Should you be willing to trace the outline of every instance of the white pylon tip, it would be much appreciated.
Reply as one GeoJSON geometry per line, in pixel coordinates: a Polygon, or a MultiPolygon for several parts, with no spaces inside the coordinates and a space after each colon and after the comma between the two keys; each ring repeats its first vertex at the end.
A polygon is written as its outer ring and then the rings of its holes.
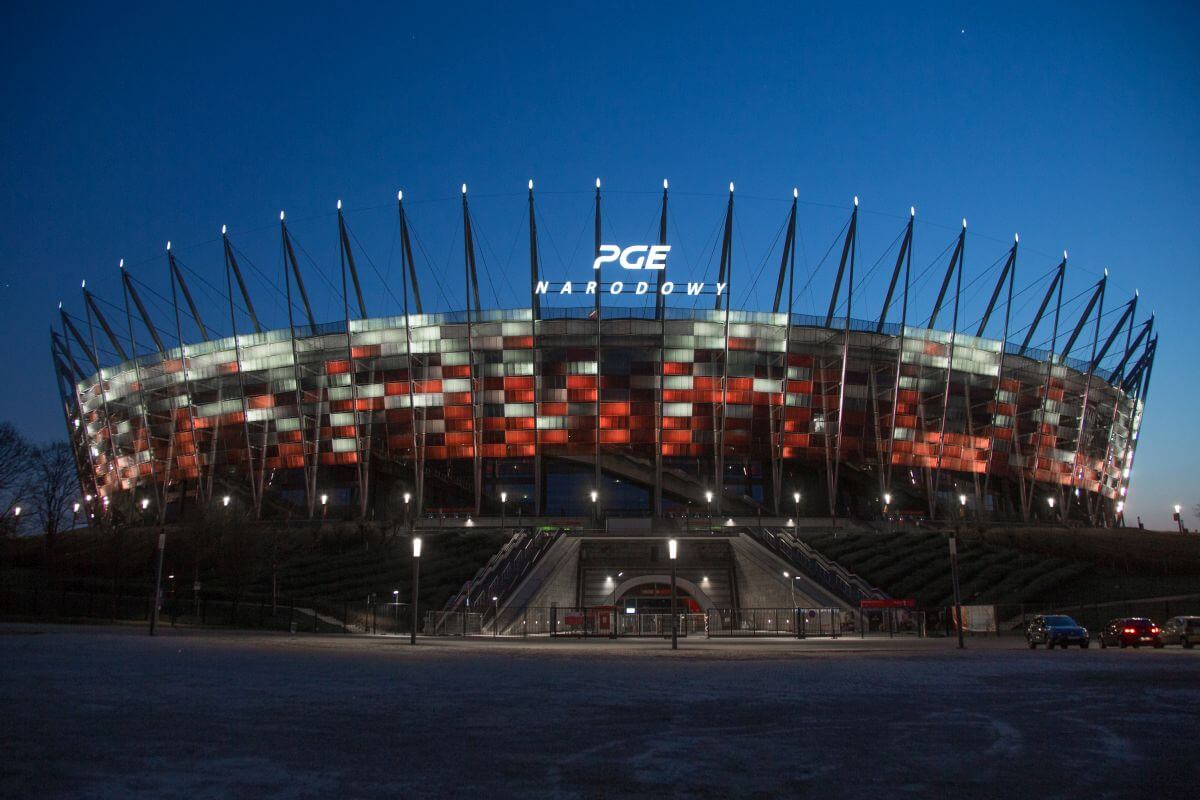
{"type": "Polygon", "coordinates": [[[601,186],[601,181],[599,177],[598,176],[595,180],[595,185],[598,190],[601,186]]]}
{"type": "Polygon", "coordinates": [[[58,303],[58,308],[61,310],[63,306],[63,302],[60,300],[58,303]]]}
{"type": "Polygon", "coordinates": [[[172,241],[168,240],[166,246],[166,250],[169,252],[171,249],[171,242],[172,241]]]}
{"type": "Polygon", "coordinates": [[[124,262],[123,258],[119,260],[119,269],[123,270],[124,266],[124,262]]]}
{"type": "Polygon", "coordinates": [[[967,221],[965,217],[962,220],[962,225],[963,229],[967,229],[967,221]]]}
{"type": "Polygon", "coordinates": [[[1014,243],[1019,243],[1019,233],[1014,233],[1014,243]]]}
{"type": "Polygon", "coordinates": [[[464,196],[467,192],[467,186],[464,182],[461,186],[461,192],[464,196]]]}
{"type": "Polygon", "coordinates": [[[1109,273],[1109,271],[1107,267],[1105,267],[1104,270],[1104,276],[1107,277],[1109,273]]]}
{"type": "Polygon", "coordinates": [[[914,217],[915,219],[915,206],[910,206],[910,217],[914,217]]]}
{"type": "Polygon", "coordinates": [[[403,191],[398,189],[397,196],[398,201],[402,201],[403,197],[403,191]]]}
{"type": "Polygon", "coordinates": [[[339,212],[342,208],[342,203],[341,199],[338,199],[336,205],[339,212]]]}
{"type": "Polygon", "coordinates": [[[663,187],[666,191],[669,187],[668,179],[664,178],[663,181],[663,187]]]}
{"type": "Polygon", "coordinates": [[[528,189],[531,190],[534,188],[534,184],[533,179],[529,179],[528,182],[528,189]]]}
{"type": "Polygon", "coordinates": [[[226,235],[227,231],[227,226],[223,224],[221,228],[221,232],[222,236],[226,235]]]}
{"type": "Polygon", "coordinates": [[[793,197],[794,199],[798,199],[798,187],[794,187],[793,190],[793,197]]]}
{"type": "Polygon", "coordinates": [[[81,282],[81,288],[84,289],[86,288],[86,279],[83,279],[81,282]]]}
{"type": "Polygon", "coordinates": [[[1138,289],[1135,288],[1135,297],[1138,297],[1140,293],[1138,289]]]}
{"type": "Polygon", "coordinates": [[[857,195],[855,195],[853,201],[854,206],[857,208],[859,204],[859,199],[857,195]]]}
{"type": "Polygon", "coordinates": [[[734,184],[732,181],[729,184],[729,193],[733,193],[735,189],[734,184]]]}
{"type": "Polygon", "coordinates": [[[282,209],[279,214],[279,218],[281,222],[285,220],[285,213],[282,209]]]}

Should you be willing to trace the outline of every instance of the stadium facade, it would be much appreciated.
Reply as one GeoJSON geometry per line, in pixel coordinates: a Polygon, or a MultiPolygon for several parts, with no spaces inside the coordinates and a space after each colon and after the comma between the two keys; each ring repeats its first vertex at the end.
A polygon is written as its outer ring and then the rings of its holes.
{"type": "MultiPolygon", "coordinates": [[[[967,331],[960,313],[967,226],[959,230],[933,306],[919,311],[909,302],[914,214],[909,215],[878,318],[855,318],[859,204],[849,210],[827,314],[796,314],[797,199],[793,195],[771,309],[731,310],[734,201],[732,184],[725,209],[718,279],[688,297],[705,308],[671,306],[673,281],[688,281],[664,258],[659,270],[607,264],[570,290],[591,297],[588,305],[554,306],[564,287],[542,274],[533,184],[529,184],[529,268],[510,280],[530,283],[526,308],[484,308],[480,303],[472,216],[463,186],[463,311],[431,313],[423,308],[403,196],[397,197],[403,314],[369,316],[340,203],[338,209],[343,315],[333,322],[315,318],[284,214],[279,227],[290,325],[273,331],[260,325],[233,246],[222,230],[230,336],[213,337],[168,244],[174,321],[160,330],[129,274],[122,270],[123,317],[110,319],[84,284],[82,316],[62,311],[50,345],[83,492],[95,499],[97,513],[146,513],[164,522],[232,497],[255,518],[355,517],[378,519],[453,514],[640,516],[659,519],[686,512],[875,518],[898,514],[931,518],[1076,519],[1111,525],[1123,509],[1157,344],[1152,318],[1137,323],[1137,295],[1104,321],[1108,273],[1087,291],[1083,313],[1070,320],[1063,313],[1066,254],[1039,295],[1036,317],[1014,337],[1012,311],[1019,242],[1012,242],[982,318],[967,331]],[[615,284],[653,299],[653,306],[627,308],[611,301],[615,284]],[[1046,336],[1051,346],[1037,350],[1034,335],[1046,336]]],[[[601,239],[602,196],[598,181],[595,196],[595,254],[612,247],[601,239]]],[[[664,184],[657,242],[668,246],[668,190],[664,184]]]]}

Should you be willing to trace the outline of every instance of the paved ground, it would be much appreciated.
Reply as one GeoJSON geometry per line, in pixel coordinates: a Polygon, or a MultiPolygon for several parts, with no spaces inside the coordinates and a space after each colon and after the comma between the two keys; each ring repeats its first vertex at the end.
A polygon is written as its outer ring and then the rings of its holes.
{"type": "Polygon", "coordinates": [[[662,641],[421,642],[415,649],[398,639],[171,631],[152,639],[139,630],[0,625],[0,797],[99,798],[552,797],[811,798],[982,797],[1193,797],[1200,778],[1200,649],[1028,651],[1017,641],[972,640],[964,653],[943,639],[723,642],[687,639],[674,654],[662,641]]]}

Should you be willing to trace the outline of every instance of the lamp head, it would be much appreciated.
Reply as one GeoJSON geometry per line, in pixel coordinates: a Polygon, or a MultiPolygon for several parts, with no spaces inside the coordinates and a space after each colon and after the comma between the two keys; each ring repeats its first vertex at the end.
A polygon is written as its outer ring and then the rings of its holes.
{"type": "Polygon", "coordinates": [[[671,539],[668,541],[669,557],[672,560],[676,560],[678,551],[678,544],[676,539],[671,539]]]}
{"type": "Polygon", "coordinates": [[[412,541],[412,554],[415,559],[421,557],[422,549],[422,539],[419,537],[414,537],[412,541]]]}

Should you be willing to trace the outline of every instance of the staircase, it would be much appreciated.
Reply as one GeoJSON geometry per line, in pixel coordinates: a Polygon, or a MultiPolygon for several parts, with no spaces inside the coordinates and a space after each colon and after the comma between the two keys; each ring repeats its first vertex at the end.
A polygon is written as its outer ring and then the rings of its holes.
{"type": "Polygon", "coordinates": [[[888,599],[888,595],[832,560],[825,557],[794,536],[792,532],[783,528],[760,528],[753,527],[744,529],[751,538],[790,564],[799,572],[805,575],[821,586],[854,606],[864,599],[888,599]]]}
{"type": "Polygon", "coordinates": [[[560,529],[546,529],[536,530],[524,529],[516,532],[502,547],[447,603],[443,611],[449,613],[491,607],[493,597],[506,598],[528,572],[563,533],[560,529]]]}

